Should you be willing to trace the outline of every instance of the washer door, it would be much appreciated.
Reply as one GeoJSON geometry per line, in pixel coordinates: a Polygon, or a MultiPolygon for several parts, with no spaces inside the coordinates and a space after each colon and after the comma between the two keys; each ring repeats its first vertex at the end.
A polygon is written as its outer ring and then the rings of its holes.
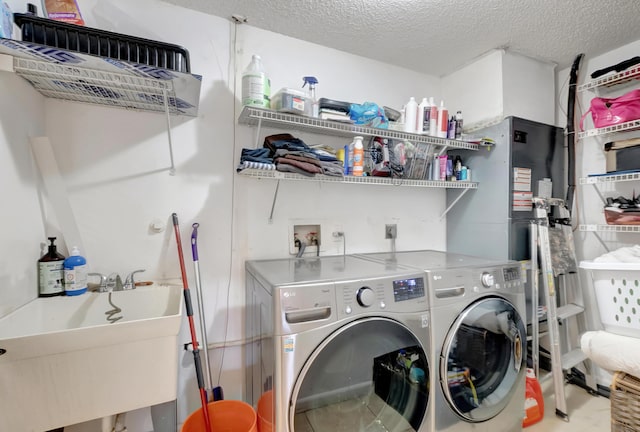
{"type": "Polygon", "coordinates": [[[327,337],[312,354],[301,371],[293,390],[289,416],[291,430],[322,432],[353,432],[373,430],[403,431],[418,430],[427,410],[429,394],[429,372],[427,356],[415,335],[405,326],[391,319],[375,317],[355,321],[339,329],[327,337]]]}
{"type": "Polygon", "coordinates": [[[440,379],[444,394],[452,409],[466,421],[481,422],[492,418],[502,411],[512,397],[525,372],[523,351],[526,341],[526,332],[523,321],[516,309],[511,303],[502,298],[490,297],[478,301],[466,308],[453,324],[445,340],[440,359],[440,379]]]}

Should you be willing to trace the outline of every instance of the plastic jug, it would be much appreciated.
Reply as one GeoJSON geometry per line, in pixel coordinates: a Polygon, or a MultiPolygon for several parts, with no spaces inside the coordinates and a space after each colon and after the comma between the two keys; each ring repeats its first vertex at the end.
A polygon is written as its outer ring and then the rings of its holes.
{"type": "Polygon", "coordinates": [[[526,378],[525,401],[525,416],[523,420],[523,427],[527,427],[536,423],[542,420],[544,415],[544,401],[541,387],[536,377],[533,369],[527,368],[526,378]]]}

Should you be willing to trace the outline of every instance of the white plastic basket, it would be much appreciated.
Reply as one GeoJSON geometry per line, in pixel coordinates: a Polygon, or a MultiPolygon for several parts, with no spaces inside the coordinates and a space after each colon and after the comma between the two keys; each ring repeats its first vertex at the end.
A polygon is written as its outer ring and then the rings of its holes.
{"type": "Polygon", "coordinates": [[[640,338],[640,263],[610,263],[604,262],[582,261],[579,267],[590,270],[602,324],[605,330],[616,334],[640,338]]]}

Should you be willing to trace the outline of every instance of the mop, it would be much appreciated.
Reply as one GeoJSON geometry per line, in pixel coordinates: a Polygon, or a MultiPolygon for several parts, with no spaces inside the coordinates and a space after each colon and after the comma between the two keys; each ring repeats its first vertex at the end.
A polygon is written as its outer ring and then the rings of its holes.
{"type": "Polygon", "coordinates": [[[190,293],[186,274],[182,247],[179,229],[177,214],[173,212],[172,216],[180,264],[185,303],[191,336],[196,374],[202,407],[202,411],[204,419],[205,427],[207,432],[211,432],[211,424],[209,416],[207,394],[203,382],[203,377],[199,353],[199,345],[197,340],[195,327],[193,317],[193,312],[190,293]]]}
{"type": "Polygon", "coordinates": [[[215,401],[223,399],[222,390],[219,386],[214,388],[213,389],[210,364],[209,360],[207,334],[207,330],[203,306],[203,300],[199,264],[197,243],[197,239],[199,223],[194,223],[192,226],[193,229],[191,237],[192,254],[193,260],[196,285],[196,289],[198,304],[198,310],[200,327],[202,342],[204,347],[204,362],[206,373],[205,377],[206,381],[206,390],[211,389],[212,394],[211,396],[213,401],[215,401]]]}

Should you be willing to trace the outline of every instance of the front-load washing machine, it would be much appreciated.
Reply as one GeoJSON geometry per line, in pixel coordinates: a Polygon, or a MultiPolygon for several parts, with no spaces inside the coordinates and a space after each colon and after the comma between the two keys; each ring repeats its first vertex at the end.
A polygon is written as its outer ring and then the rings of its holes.
{"type": "Polygon", "coordinates": [[[433,423],[426,430],[439,432],[492,431],[510,432],[521,431],[524,413],[526,345],[525,314],[525,296],[520,264],[514,261],[500,261],[435,251],[405,252],[369,254],[361,256],[389,265],[401,265],[424,269],[431,313],[432,351],[431,363],[437,372],[437,378],[433,390],[434,403],[430,419],[433,423]]]}
{"type": "Polygon", "coordinates": [[[392,264],[383,264],[348,256],[246,261],[246,333],[248,341],[246,353],[246,400],[257,407],[261,429],[280,432],[298,432],[419,431],[432,422],[429,417],[431,401],[432,369],[428,359],[431,351],[425,272],[392,264]]]}

